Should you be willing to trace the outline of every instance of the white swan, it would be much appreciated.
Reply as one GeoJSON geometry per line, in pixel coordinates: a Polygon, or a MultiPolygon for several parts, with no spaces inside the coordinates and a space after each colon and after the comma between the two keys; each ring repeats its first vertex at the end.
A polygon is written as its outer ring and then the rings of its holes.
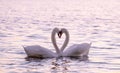
{"type": "Polygon", "coordinates": [[[91,43],[85,43],[79,44],[75,44],[66,49],[65,48],[67,45],[69,41],[69,32],[66,30],[68,29],[62,28],[60,32],[59,33],[59,37],[61,37],[64,32],[66,36],[66,37],[65,41],[62,47],[61,48],[61,52],[62,56],[70,56],[74,57],[77,56],[81,57],[86,56],[88,57],[89,50],[91,46],[91,43]],[[64,49],[65,49],[65,50],[64,51],[64,49]]]}
{"type": "Polygon", "coordinates": [[[45,58],[54,57],[58,57],[60,53],[60,51],[56,43],[56,41],[55,37],[56,33],[59,33],[59,29],[58,28],[54,28],[52,32],[52,33],[51,37],[52,41],[53,44],[55,49],[56,49],[56,53],[55,53],[48,49],[38,45],[27,46],[25,47],[23,46],[24,49],[28,57],[38,57],[42,58],[40,57],[45,58]]]}

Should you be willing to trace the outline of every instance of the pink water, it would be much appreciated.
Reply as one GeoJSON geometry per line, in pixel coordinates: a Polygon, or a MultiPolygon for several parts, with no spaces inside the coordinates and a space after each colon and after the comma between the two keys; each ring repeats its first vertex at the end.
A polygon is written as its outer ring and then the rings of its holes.
{"type": "MultiPolygon", "coordinates": [[[[120,1],[118,0],[0,0],[0,73],[108,73],[120,73],[120,1]],[[80,61],[79,59],[75,59],[63,58],[68,62],[66,62],[60,59],[58,60],[54,59],[56,58],[49,59],[35,60],[33,59],[29,61],[25,60],[26,54],[22,46],[23,45],[35,45],[35,44],[43,46],[47,48],[49,48],[53,51],[55,51],[51,42],[50,35],[51,37],[51,32],[54,27],[63,28],[61,27],[67,28],[70,34],[70,41],[68,47],[71,45],[79,43],[88,42],[93,42],[92,46],[90,49],[89,55],[89,59],[84,61],[80,61]],[[60,65],[57,66],[52,63],[56,63],[60,65]]],[[[63,42],[58,42],[59,46],[63,42]]]]}

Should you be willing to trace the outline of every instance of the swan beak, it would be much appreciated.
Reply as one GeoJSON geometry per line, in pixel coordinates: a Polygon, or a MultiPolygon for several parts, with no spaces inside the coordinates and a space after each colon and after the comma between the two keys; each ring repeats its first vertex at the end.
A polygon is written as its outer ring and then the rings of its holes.
{"type": "Polygon", "coordinates": [[[58,36],[60,39],[62,35],[62,31],[59,31],[58,36]]]}

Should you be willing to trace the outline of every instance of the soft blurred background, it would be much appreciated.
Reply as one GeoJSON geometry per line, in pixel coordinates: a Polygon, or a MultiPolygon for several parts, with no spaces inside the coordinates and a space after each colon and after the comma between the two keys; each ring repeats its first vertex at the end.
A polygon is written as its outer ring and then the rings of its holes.
{"type": "MultiPolygon", "coordinates": [[[[120,73],[120,0],[0,0],[0,73],[104,73],[108,72],[109,73],[120,73]],[[63,28],[67,28],[70,34],[70,41],[68,47],[74,44],[88,42],[86,43],[92,42],[92,46],[90,49],[89,55],[89,59],[86,61],[74,60],[66,58],[64,59],[68,61],[69,62],[66,62],[59,60],[57,62],[55,58],[50,59],[36,60],[27,61],[25,58],[26,54],[22,46],[23,45],[40,45],[50,49],[55,52],[55,50],[51,42],[50,35],[51,37],[51,32],[54,27],[63,28]],[[60,64],[57,67],[53,64],[54,62],[60,64]]],[[[63,42],[57,42],[60,46],[63,42]]],[[[62,41],[65,39],[61,40],[62,41]]]]}

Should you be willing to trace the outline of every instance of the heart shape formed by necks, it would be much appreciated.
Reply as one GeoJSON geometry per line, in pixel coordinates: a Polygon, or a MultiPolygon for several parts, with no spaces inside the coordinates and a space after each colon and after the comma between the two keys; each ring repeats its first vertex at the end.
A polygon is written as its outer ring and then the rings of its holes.
{"type": "Polygon", "coordinates": [[[52,41],[57,53],[59,56],[62,56],[62,53],[65,48],[67,45],[69,41],[69,35],[68,31],[64,28],[63,27],[60,31],[58,28],[55,28],[52,33],[52,38],[51,36],[52,40],[52,41]],[[58,48],[58,44],[57,46],[55,35],[57,33],[59,38],[61,38],[62,34],[64,33],[66,37],[64,42],[61,48],[58,48]]]}

